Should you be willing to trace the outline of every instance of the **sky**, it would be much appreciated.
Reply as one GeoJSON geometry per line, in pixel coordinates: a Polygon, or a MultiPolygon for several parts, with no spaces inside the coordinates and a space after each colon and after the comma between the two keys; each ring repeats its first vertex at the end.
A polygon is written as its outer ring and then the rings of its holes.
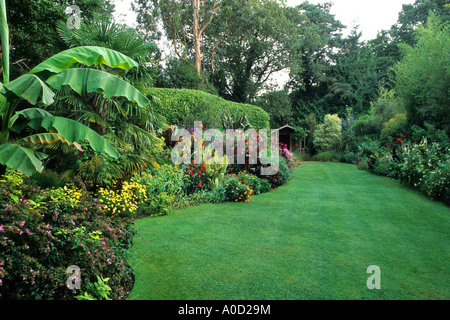
{"type": "MultiPolygon", "coordinates": [[[[402,4],[411,4],[415,2],[415,0],[309,0],[310,3],[319,4],[319,3],[332,2],[333,4],[330,10],[330,13],[335,15],[336,19],[342,22],[347,28],[348,33],[355,25],[359,25],[358,30],[362,32],[361,40],[367,40],[374,39],[377,35],[378,31],[390,29],[391,26],[397,22],[398,14],[402,8],[402,4]]],[[[287,0],[288,5],[293,6],[297,5],[303,2],[302,0],[287,0]]]]}
{"type": "MultiPolygon", "coordinates": [[[[336,19],[340,21],[347,26],[347,30],[344,34],[350,31],[355,25],[359,25],[358,30],[362,32],[361,40],[367,40],[375,38],[378,32],[384,29],[388,29],[397,21],[398,15],[402,8],[402,4],[412,4],[416,0],[309,0],[309,2],[315,4],[329,2],[333,3],[330,12],[335,15],[336,19]]],[[[136,16],[131,9],[131,0],[114,0],[116,7],[116,17],[121,21],[131,25],[135,25],[136,16]]],[[[304,0],[287,0],[287,4],[291,6],[299,5],[304,0]]]]}

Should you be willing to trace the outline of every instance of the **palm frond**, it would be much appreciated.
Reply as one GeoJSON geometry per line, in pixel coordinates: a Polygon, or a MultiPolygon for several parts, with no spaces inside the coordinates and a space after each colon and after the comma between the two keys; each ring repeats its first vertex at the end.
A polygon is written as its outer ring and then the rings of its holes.
{"type": "Polygon", "coordinates": [[[94,123],[99,125],[105,128],[109,128],[110,127],[109,123],[96,113],[92,111],[81,111],[84,113],[78,118],[77,122],[78,121],[85,124],[94,123]]]}
{"type": "Polygon", "coordinates": [[[160,139],[153,134],[147,131],[132,123],[128,123],[123,129],[123,135],[124,140],[132,144],[138,149],[144,150],[150,148],[156,144],[160,143],[160,139]]]}
{"type": "Polygon", "coordinates": [[[116,148],[120,149],[129,150],[133,150],[133,147],[122,139],[117,136],[116,134],[111,133],[104,136],[104,138],[112,145],[116,148]]]}

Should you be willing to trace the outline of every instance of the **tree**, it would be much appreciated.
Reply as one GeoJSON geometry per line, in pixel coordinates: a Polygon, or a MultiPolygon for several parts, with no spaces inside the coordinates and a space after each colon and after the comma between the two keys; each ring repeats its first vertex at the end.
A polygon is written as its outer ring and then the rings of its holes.
{"type": "Polygon", "coordinates": [[[152,20],[157,19],[161,21],[166,35],[171,42],[178,58],[184,60],[193,59],[197,76],[200,79],[202,75],[202,38],[205,30],[210,24],[219,9],[220,0],[191,0],[187,1],[179,0],[135,0],[133,4],[133,9],[137,12],[139,25],[147,24],[151,27],[141,27],[141,31],[154,32],[156,29],[152,20]]]}
{"type": "Polygon", "coordinates": [[[367,111],[370,107],[370,103],[376,97],[379,83],[377,72],[377,59],[372,53],[371,49],[365,43],[360,41],[361,34],[354,28],[348,37],[341,39],[340,44],[339,53],[336,57],[336,63],[330,67],[329,74],[335,79],[329,87],[329,92],[323,97],[324,101],[327,105],[327,112],[331,112],[338,113],[343,116],[347,107],[351,107],[354,114],[360,114],[367,111]]]}
{"type": "MultiPolygon", "coordinates": [[[[62,50],[61,43],[56,42],[56,24],[61,21],[66,22],[69,16],[64,12],[69,2],[64,0],[8,0],[7,17],[9,22],[11,43],[11,73],[15,77],[29,70],[39,63],[62,50]]],[[[76,4],[82,12],[81,19],[89,19],[98,18],[102,16],[111,17],[114,7],[111,0],[77,0],[76,4]]]]}
{"type": "Polygon", "coordinates": [[[200,78],[199,79],[193,60],[180,60],[174,57],[168,59],[164,68],[161,68],[157,78],[155,86],[162,88],[187,89],[192,89],[199,90],[213,94],[218,95],[217,89],[208,80],[209,76],[207,72],[203,70],[200,78]]]}
{"type": "Polygon", "coordinates": [[[201,66],[202,60],[201,47],[201,43],[202,35],[206,27],[210,24],[217,9],[216,5],[218,1],[214,1],[213,4],[212,12],[209,17],[206,21],[202,21],[202,25],[200,25],[200,12],[201,2],[204,2],[205,0],[193,0],[193,38],[195,54],[195,66],[197,73],[198,78],[202,77],[201,76],[201,66]]]}
{"type": "Polygon", "coordinates": [[[379,80],[378,81],[381,85],[388,89],[394,88],[395,76],[393,70],[393,66],[402,59],[403,53],[399,45],[404,44],[414,46],[417,42],[416,32],[419,26],[425,25],[430,13],[438,16],[444,21],[450,20],[450,6],[447,0],[418,0],[411,4],[404,4],[398,15],[398,21],[388,30],[382,30],[378,33],[376,38],[368,42],[373,54],[376,58],[377,71],[379,80]]]}
{"type": "Polygon", "coordinates": [[[450,19],[450,8],[448,5],[448,0],[417,0],[412,4],[403,4],[401,12],[399,14],[397,23],[391,27],[391,36],[399,43],[405,43],[409,45],[413,45],[417,43],[415,32],[418,26],[424,26],[427,22],[430,13],[441,17],[441,19],[445,21],[450,19]]]}
{"type": "MultiPolygon", "coordinates": [[[[302,43],[297,49],[296,60],[291,65],[288,87],[292,92],[293,110],[296,117],[304,118],[313,112],[317,117],[322,118],[327,112],[327,108],[329,107],[323,99],[333,85],[337,80],[330,72],[332,66],[336,64],[337,55],[339,51],[342,33],[344,25],[339,21],[330,13],[331,3],[317,4],[311,4],[306,1],[295,8],[289,8],[289,18],[296,26],[297,33],[302,36],[302,43]]],[[[337,84],[334,89],[340,89],[337,84]]]]}
{"type": "Polygon", "coordinates": [[[91,148],[95,151],[105,152],[116,159],[119,154],[109,143],[94,131],[78,122],[62,117],[54,116],[42,108],[27,108],[17,112],[18,105],[25,100],[30,104],[37,106],[47,106],[53,103],[54,92],[49,87],[59,90],[66,84],[79,94],[92,91],[102,92],[107,96],[122,96],[142,106],[149,105],[148,99],[130,84],[104,71],[72,67],[77,64],[87,66],[103,64],[112,68],[120,68],[129,69],[137,66],[136,62],[122,54],[109,49],[97,47],[80,47],[67,50],[59,53],[38,65],[29,72],[9,82],[9,38],[6,15],[6,6],[4,0],[0,0],[0,33],[3,51],[2,60],[2,67],[3,83],[0,83],[0,114],[1,118],[0,137],[0,175],[4,175],[7,166],[27,174],[32,174],[35,170],[42,171],[43,167],[41,161],[45,156],[37,151],[32,145],[50,144],[59,141],[73,145],[76,141],[87,140],[91,148]],[[22,133],[24,128],[39,129],[46,129],[45,133],[40,132],[27,136],[12,136],[22,133]]]}
{"type": "Polygon", "coordinates": [[[319,124],[314,133],[314,144],[317,149],[322,152],[327,151],[331,151],[336,150],[340,147],[342,138],[342,121],[337,114],[332,115],[330,114],[325,115],[324,123],[319,124]]]}
{"type": "Polygon", "coordinates": [[[407,112],[409,125],[417,125],[423,127],[425,122],[435,125],[437,129],[443,129],[450,135],[450,114],[449,110],[450,100],[448,83],[450,83],[450,57],[448,53],[450,50],[450,26],[448,21],[441,21],[438,17],[431,15],[428,20],[426,27],[419,27],[418,30],[417,44],[413,47],[405,45],[403,48],[405,52],[405,57],[395,66],[396,78],[396,90],[399,96],[403,100],[407,112]]]}
{"type": "Polygon", "coordinates": [[[392,69],[393,66],[401,59],[401,55],[398,43],[395,39],[392,38],[389,30],[383,30],[378,33],[376,38],[368,41],[367,45],[369,49],[371,54],[375,58],[376,62],[376,71],[378,79],[377,80],[379,86],[382,86],[387,89],[393,89],[395,82],[395,75],[392,69]]]}
{"type": "Polygon", "coordinates": [[[270,124],[271,128],[278,128],[292,122],[293,120],[293,115],[291,107],[292,102],[291,102],[289,94],[285,89],[280,91],[275,91],[266,93],[260,96],[256,99],[255,104],[265,110],[269,114],[270,118],[270,124]]]}
{"type": "MultiPolygon", "coordinates": [[[[268,81],[271,75],[288,67],[292,57],[295,52],[291,47],[298,44],[299,35],[286,17],[286,9],[279,0],[227,0],[215,1],[211,0],[199,1],[152,0],[152,4],[144,0],[135,0],[135,7],[140,23],[155,23],[148,20],[152,17],[158,17],[162,20],[165,33],[175,51],[175,55],[186,62],[193,61],[198,78],[202,79],[205,71],[210,81],[218,88],[219,95],[227,99],[239,102],[250,102],[255,98],[260,90],[268,81]],[[198,68],[200,60],[202,69],[198,68]],[[202,47],[199,51],[199,40],[202,47]]],[[[152,26],[149,30],[156,29],[152,26]]]]}
{"type": "Polygon", "coordinates": [[[301,38],[293,22],[288,19],[287,8],[277,0],[223,0],[220,12],[213,25],[208,30],[205,36],[207,50],[205,52],[207,64],[211,73],[211,81],[218,89],[221,96],[227,99],[239,102],[252,102],[257,96],[260,91],[268,82],[271,76],[278,72],[290,67],[297,52],[294,48],[301,43],[301,38]]]}
{"type": "Polygon", "coordinates": [[[154,80],[153,78],[156,73],[155,69],[159,61],[160,55],[159,51],[155,43],[146,41],[139,35],[135,29],[125,25],[117,23],[109,16],[104,18],[91,20],[87,19],[82,20],[79,28],[70,29],[65,22],[59,21],[56,27],[57,35],[64,45],[63,49],[66,49],[81,46],[98,46],[108,48],[119,52],[129,57],[138,63],[138,67],[127,70],[118,69],[112,71],[117,75],[134,83],[139,82],[149,86],[153,84],[154,80]]]}

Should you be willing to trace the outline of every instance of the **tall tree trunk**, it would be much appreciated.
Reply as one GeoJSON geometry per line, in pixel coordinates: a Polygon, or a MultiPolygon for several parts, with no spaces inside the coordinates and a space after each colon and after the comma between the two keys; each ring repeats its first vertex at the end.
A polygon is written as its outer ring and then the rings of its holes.
{"type": "Polygon", "coordinates": [[[200,0],[193,0],[193,37],[194,41],[195,57],[195,66],[198,78],[200,79],[201,77],[201,33],[199,27],[199,16],[200,4],[200,0]]]}

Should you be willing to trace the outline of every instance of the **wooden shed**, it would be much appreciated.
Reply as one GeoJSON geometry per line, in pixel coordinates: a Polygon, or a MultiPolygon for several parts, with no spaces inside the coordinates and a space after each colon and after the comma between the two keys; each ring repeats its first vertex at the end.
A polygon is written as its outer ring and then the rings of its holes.
{"type": "Polygon", "coordinates": [[[286,125],[277,129],[273,129],[272,132],[277,131],[279,132],[279,142],[287,145],[288,150],[293,151],[297,148],[298,142],[294,140],[293,135],[296,130],[292,127],[287,124],[286,125]]]}

